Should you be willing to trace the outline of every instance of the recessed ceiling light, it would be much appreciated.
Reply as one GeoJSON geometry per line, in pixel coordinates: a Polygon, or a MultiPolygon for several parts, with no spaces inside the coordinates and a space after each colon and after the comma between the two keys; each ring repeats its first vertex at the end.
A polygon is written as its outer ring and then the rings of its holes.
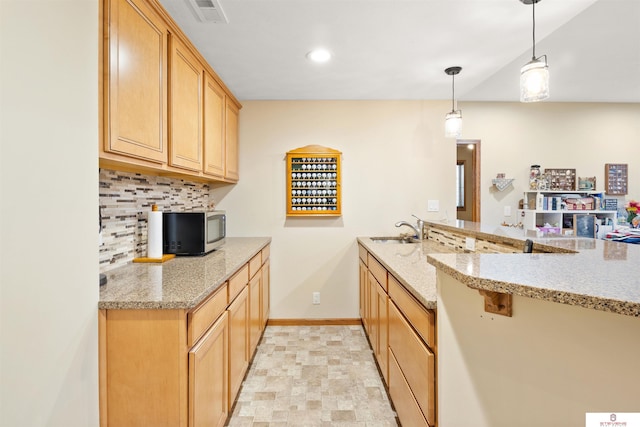
{"type": "Polygon", "coordinates": [[[328,50],[321,48],[317,49],[315,49],[307,53],[306,57],[310,60],[317,63],[322,63],[327,62],[331,58],[331,54],[328,50]]]}

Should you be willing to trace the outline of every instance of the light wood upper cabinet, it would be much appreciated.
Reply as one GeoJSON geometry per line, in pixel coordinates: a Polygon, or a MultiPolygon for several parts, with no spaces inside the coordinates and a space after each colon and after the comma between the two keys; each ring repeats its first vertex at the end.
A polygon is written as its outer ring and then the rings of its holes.
{"type": "Polygon", "coordinates": [[[202,154],[203,128],[202,122],[203,118],[203,66],[191,51],[176,36],[170,35],[171,60],[170,65],[171,75],[170,94],[170,165],[196,171],[202,170],[203,160],[202,154]]]}
{"type": "Polygon", "coordinates": [[[101,111],[99,153],[99,167],[155,175],[173,176],[198,181],[212,181],[234,183],[239,179],[238,160],[238,130],[240,103],[157,0],[99,0],[102,14],[101,27],[104,41],[100,44],[102,60],[99,82],[101,89],[101,111]]]}
{"type": "Polygon", "coordinates": [[[104,65],[109,74],[104,79],[106,100],[104,110],[108,116],[103,127],[107,132],[104,138],[104,147],[105,151],[162,163],[167,161],[167,26],[157,13],[142,0],[111,0],[108,4],[109,35],[105,53],[109,63],[104,65]]]}
{"type": "Polygon", "coordinates": [[[227,99],[225,111],[225,126],[226,158],[226,165],[225,178],[236,181],[239,179],[238,144],[238,133],[239,109],[237,105],[230,100],[227,99]]]}
{"type": "Polygon", "coordinates": [[[224,125],[225,103],[225,94],[222,88],[208,72],[205,72],[204,101],[204,166],[203,173],[222,178],[225,172],[225,140],[224,125]]]}

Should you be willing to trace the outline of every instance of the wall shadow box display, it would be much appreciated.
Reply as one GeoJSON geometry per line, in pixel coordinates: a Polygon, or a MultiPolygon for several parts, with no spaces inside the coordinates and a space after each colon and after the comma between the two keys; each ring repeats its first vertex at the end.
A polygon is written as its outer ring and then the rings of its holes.
{"type": "Polygon", "coordinates": [[[626,195],[628,191],[628,164],[605,164],[605,190],[607,195],[626,195]]]}
{"type": "Polygon", "coordinates": [[[286,192],[287,216],[293,217],[316,216],[341,216],[341,152],[330,148],[317,145],[310,145],[292,150],[286,153],[287,184],[286,192]]]}
{"type": "Polygon", "coordinates": [[[576,169],[545,169],[545,175],[547,175],[548,181],[548,186],[547,190],[551,190],[570,191],[576,190],[576,169]]]}

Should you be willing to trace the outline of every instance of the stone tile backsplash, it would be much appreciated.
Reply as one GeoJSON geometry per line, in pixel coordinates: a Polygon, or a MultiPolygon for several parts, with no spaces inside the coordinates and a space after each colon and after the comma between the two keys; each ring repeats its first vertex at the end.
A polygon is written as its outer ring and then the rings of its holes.
{"type": "Polygon", "coordinates": [[[100,272],[104,272],[125,264],[133,260],[133,258],[146,256],[147,234],[147,215],[153,204],[157,205],[159,210],[166,212],[201,210],[208,209],[210,205],[209,185],[172,178],[143,175],[139,174],[100,169],[99,178],[99,204],[101,209],[103,230],[103,243],[99,250],[100,272]]]}

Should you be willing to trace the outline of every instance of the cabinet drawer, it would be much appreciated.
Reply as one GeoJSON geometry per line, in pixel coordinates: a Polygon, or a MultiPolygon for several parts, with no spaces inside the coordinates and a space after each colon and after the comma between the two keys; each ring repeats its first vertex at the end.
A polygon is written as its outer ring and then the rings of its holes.
{"type": "Polygon", "coordinates": [[[429,347],[435,350],[435,316],[433,312],[424,308],[391,274],[388,278],[388,294],[398,308],[404,315],[429,347]]]}
{"type": "Polygon", "coordinates": [[[253,257],[249,262],[249,278],[251,278],[255,276],[255,275],[259,270],[262,264],[261,253],[259,253],[253,257]]]}
{"type": "Polygon", "coordinates": [[[387,272],[385,268],[370,254],[368,254],[368,259],[367,264],[369,269],[383,289],[387,292],[387,272]]]}
{"type": "Polygon", "coordinates": [[[229,279],[229,302],[232,302],[235,298],[242,290],[247,284],[249,280],[249,265],[245,264],[236,274],[229,279]]]}
{"type": "Polygon", "coordinates": [[[359,245],[358,246],[359,254],[359,258],[363,261],[366,266],[367,263],[367,257],[368,253],[366,249],[363,246],[359,245]]]}
{"type": "Polygon", "coordinates": [[[262,263],[265,263],[268,258],[269,260],[270,254],[270,245],[267,245],[266,247],[262,249],[261,254],[262,252],[262,263]]]}
{"type": "MultiPolygon", "coordinates": [[[[389,346],[414,396],[426,419],[431,425],[435,425],[435,356],[423,343],[397,308],[392,302],[389,306],[389,346]]],[[[395,403],[396,399],[392,398],[395,403]]]]}
{"type": "Polygon", "coordinates": [[[389,351],[389,392],[400,421],[404,426],[421,427],[429,427],[417,403],[392,351],[389,351]]]}
{"type": "Polygon", "coordinates": [[[226,309],[228,304],[227,295],[227,283],[225,283],[208,298],[192,311],[188,313],[188,322],[187,331],[188,347],[193,346],[205,332],[226,309]]]}

